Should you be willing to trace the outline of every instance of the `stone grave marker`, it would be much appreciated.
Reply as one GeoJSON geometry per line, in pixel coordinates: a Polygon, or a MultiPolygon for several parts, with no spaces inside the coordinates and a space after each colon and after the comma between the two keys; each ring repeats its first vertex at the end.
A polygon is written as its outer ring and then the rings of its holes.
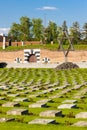
{"type": "Polygon", "coordinates": [[[31,98],[35,98],[41,95],[39,94],[32,94],[27,97],[31,98]]]}
{"type": "Polygon", "coordinates": [[[57,94],[53,96],[48,97],[53,99],[56,98],[62,98],[64,96],[57,94]]]}
{"type": "Polygon", "coordinates": [[[87,112],[81,112],[77,114],[76,113],[75,118],[87,118],[87,112]]]}
{"type": "Polygon", "coordinates": [[[86,96],[79,95],[74,96],[75,99],[81,99],[85,97],[86,96]]]}
{"type": "Polygon", "coordinates": [[[27,88],[20,86],[17,88],[18,91],[21,90],[19,91],[24,90],[27,88]]]}
{"type": "Polygon", "coordinates": [[[76,103],[78,101],[76,100],[66,100],[61,103],[76,103]]]}
{"type": "Polygon", "coordinates": [[[37,108],[46,107],[46,103],[32,103],[34,104],[30,104],[29,107],[30,108],[37,108]]]}
{"type": "Polygon", "coordinates": [[[55,120],[53,119],[36,119],[34,120],[29,122],[28,124],[46,124],[44,125],[48,124],[53,123],[51,124],[55,123],[55,120]]]}
{"type": "Polygon", "coordinates": [[[5,100],[5,97],[0,97],[0,100],[5,100]]]}
{"type": "Polygon", "coordinates": [[[19,106],[19,103],[15,102],[8,102],[3,104],[2,103],[2,107],[12,107],[19,106]]]}
{"type": "Polygon", "coordinates": [[[20,95],[18,94],[14,93],[16,94],[9,94],[6,96],[11,97],[18,97],[20,95]]]}
{"type": "Polygon", "coordinates": [[[43,103],[52,102],[52,99],[41,99],[43,100],[38,100],[37,103],[43,103]]]}
{"type": "Polygon", "coordinates": [[[28,100],[28,98],[20,98],[22,97],[14,99],[15,102],[27,102],[28,100]]]}
{"type": "Polygon", "coordinates": [[[76,104],[63,104],[59,106],[58,105],[58,109],[67,109],[76,108],[76,104]]]}
{"type": "Polygon", "coordinates": [[[9,88],[9,86],[3,85],[4,86],[0,86],[0,89],[3,90],[8,90],[9,88]]]}
{"type": "Polygon", "coordinates": [[[54,110],[47,110],[45,111],[40,113],[39,116],[44,117],[51,117],[62,116],[62,111],[54,110]]]}
{"type": "Polygon", "coordinates": [[[83,127],[87,127],[87,121],[78,121],[78,122],[73,124],[72,126],[83,127]]]}
{"type": "Polygon", "coordinates": [[[81,85],[76,85],[72,88],[75,90],[79,89],[83,86],[81,85]]]}
{"type": "Polygon", "coordinates": [[[59,86],[58,89],[63,89],[67,88],[67,85],[62,85],[64,86],[59,86]]]}
{"type": "Polygon", "coordinates": [[[1,91],[3,92],[0,92],[1,95],[8,95],[9,92],[5,91],[1,91]]]}
{"type": "Polygon", "coordinates": [[[6,118],[2,117],[1,119],[0,117],[0,123],[12,121],[15,119],[13,118],[6,118]]]}
{"type": "Polygon", "coordinates": [[[62,94],[67,94],[67,93],[72,91],[70,90],[72,89],[68,88],[59,93],[62,94]]]}
{"type": "Polygon", "coordinates": [[[28,114],[28,110],[26,109],[15,109],[7,111],[7,115],[24,115],[28,114]]]}

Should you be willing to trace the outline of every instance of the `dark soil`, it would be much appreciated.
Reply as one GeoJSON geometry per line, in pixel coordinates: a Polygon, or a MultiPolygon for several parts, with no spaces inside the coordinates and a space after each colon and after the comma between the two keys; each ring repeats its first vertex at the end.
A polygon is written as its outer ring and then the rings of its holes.
{"type": "Polygon", "coordinates": [[[78,65],[71,62],[65,62],[61,64],[56,67],[55,69],[58,70],[70,69],[79,68],[79,66],[78,65]]]}

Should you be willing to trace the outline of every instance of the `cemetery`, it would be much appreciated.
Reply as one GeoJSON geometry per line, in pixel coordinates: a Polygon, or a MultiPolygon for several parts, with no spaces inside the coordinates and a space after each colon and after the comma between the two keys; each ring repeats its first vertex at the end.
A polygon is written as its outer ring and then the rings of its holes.
{"type": "Polygon", "coordinates": [[[70,130],[83,130],[87,129],[87,69],[85,68],[78,68],[65,70],[57,70],[53,68],[0,68],[0,124],[1,130],[4,126],[4,129],[9,129],[9,127],[14,130],[25,129],[26,126],[26,130],[30,128],[34,130],[39,129],[39,130],[46,129],[51,130],[49,129],[61,130],[65,129],[70,130]]]}
{"type": "MultiPolygon", "coordinates": [[[[86,62],[84,58],[82,60],[82,54],[79,59],[78,57],[76,60],[75,52],[77,55],[77,52],[73,50],[74,58],[71,57],[70,52],[71,54],[71,49],[73,49],[72,42],[68,37],[69,42],[69,46],[66,50],[63,48],[63,44],[61,43],[63,39],[58,39],[59,43],[59,48],[57,48],[62,50],[63,51],[57,50],[58,54],[57,53],[52,51],[51,58],[50,56],[48,52],[49,52],[49,50],[47,51],[43,49],[43,50],[39,48],[30,48],[24,49],[20,52],[17,51],[12,54],[11,52],[5,52],[6,46],[5,42],[5,38],[3,35],[3,44],[2,49],[5,51],[2,51],[4,57],[0,59],[1,60],[5,61],[0,63],[2,63],[0,69],[0,128],[5,128],[2,130],[8,130],[10,125],[10,129],[17,130],[23,129],[28,130],[28,129],[37,130],[35,129],[43,130],[45,129],[50,130],[54,129],[55,130],[74,130],[83,130],[87,129],[87,67],[86,62]],[[60,57],[61,61],[57,59],[55,61],[56,53],[60,57]],[[79,64],[75,64],[79,62],[77,60],[78,58],[80,63],[81,61],[81,65],[79,64]],[[2,59],[7,56],[9,56],[6,60],[2,59]],[[8,59],[13,55],[11,61],[8,59]],[[85,62],[85,66],[81,67],[85,62]],[[43,55],[42,51],[44,51],[43,55]],[[71,58],[71,62],[70,60],[69,58],[71,58]]],[[[22,42],[22,46],[24,46],[23,41],[22,42]]],[[[87,58],[86,56],[85,54],[85,58],[87,58]]]]}
{"type": "Polygon", "coordinates": [[[87,130],[87,12],[87,0],[20,0],[1,0],[0,3],[0,60],[0,130],[87,130]]]}

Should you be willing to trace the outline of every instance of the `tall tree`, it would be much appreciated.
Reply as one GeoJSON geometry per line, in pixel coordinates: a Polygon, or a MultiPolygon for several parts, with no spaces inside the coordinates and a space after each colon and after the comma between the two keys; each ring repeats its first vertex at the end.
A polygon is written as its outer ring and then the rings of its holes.
{"type": "Polygon", "coordinates": [[[68,28],[65,20],[62,25],[62,30],[65,32],[69,31],[68,30],[68,28]]]}
{"type": "Polygon", "coordinates": [[[20,24],[14,23],[12,25],[10,30],[8,34],[8,36],[13,37],[13,39],[20,41],[23,40],[23,41],[27,41],[31,39],[30,28],[32,25],[32,24],[29,18],[27,17],[21,17],[20,20],[20,24]]]}
{"type": "Polygon", "coordinates": [[[73,36],[74,40],[73,38],[74,43],[78,43],[81,39],[80,26],[78,22],[74,22],[71,28],[70,29],[70,35],[73,36]]]}
{"type": "Polygon", "coordinates": [[[16,41],[15,40],[19,41],[20,39],[20,24],[13,23],[10,30],[8,34],[9,35],[7,36],[12,38],[12,40],[16,41]]]}
{"type": "Polygon", "coordinates": [[[68,29],[66,21],[64,21],[62,25],[62,34],[63,40],[63,44],[66,44],[68,41],[67,37],[68,33],[68,29]]]}
{"type": "Polygon", "coordinates": [[[58,33],[57,28],[57,24],[51,21],[50,20],[48,27],[46,28],[46,32],[47,42],[52,42],[50,41],[56,42],[57,40],[58,33]]]}
{"type": "Polygon", "coordinates": [[[84,29],[83,34],[84,40],[87,41],[87,24],[86,22],[83,26],[83,31],[84,29]]]}
{"type": "Polygon", "coordinates": [[[42,20],[40,18],[36,19],[34,19],[36,18],[32,19],[32,30],[33,36],[35,40],[41,40],[43,36],[43,29],[42,20]]]}
{"type": "Polygon", "coordinates": [[[32,23],[28,17],[21,17],[20,20],[20,25],[21,35],[21,39],[25,41],[26,39],[27,41],[31,39],[31,36],[30,29],[32,25],[32,23]]]}

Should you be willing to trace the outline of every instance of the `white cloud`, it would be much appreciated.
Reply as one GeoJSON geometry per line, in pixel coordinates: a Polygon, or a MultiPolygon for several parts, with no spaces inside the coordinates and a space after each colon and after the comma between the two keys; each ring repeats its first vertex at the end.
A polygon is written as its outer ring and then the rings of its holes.
{"type": "Polygon", "coordinates": [[[7,35],[10,29],[11,28],[0,28],[0,35],[4,34],[7,35]]]}
{"type": "Polygon", "coordinates": [[[52,6],[44,6],[40,8],[36,8],[39,10],[57,10],[57,8],[52,6]]]}

